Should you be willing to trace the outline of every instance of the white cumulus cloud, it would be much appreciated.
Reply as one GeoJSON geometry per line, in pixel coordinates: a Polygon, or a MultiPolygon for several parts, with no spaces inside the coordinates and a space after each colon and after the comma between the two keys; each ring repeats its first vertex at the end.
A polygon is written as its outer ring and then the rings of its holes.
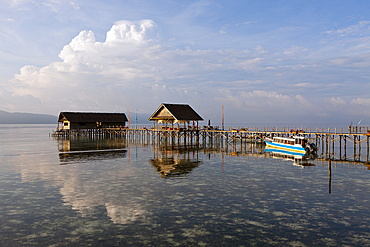
{"type": "MultiPolygon", "coordinates": [[[[255,49],[245,50],[230,49],[224,50],[203,50],[181,49],[164,45],[159,40],[156,25],[151,19],[137,22],[123,21],[116,22],[107,33],[104,42],[97,41],[93,31],[89,30],[82,31],[62,48],[59,54],[60,60],[41,67],[30,65],[22,67],[7,86],[6,97],[0,95],[7,109],[13,109],[17,106],[15,99],[23,99],[28,112],[39,112],[57,115],[61,111],[117,111],[124,112],[128,109],[140,109],[140,112],[151,113],[161,102],[189,103],[202,113],[217,116],[219,106],[223,105],[234,112],[252,112],[256,114],[271,112],[282,117],[297,114],[324,114],[323,101],[331,101],[333,106],[339,107],[341,101],[338,96],[314,101],[303,90],[316,90],[321,83],[312,82],[305,78],[296,79],[311,73],[309,69],[317,69],[317,66],[310,66],[296,72],[289,65],[281,64],[277,53],[273,54],[259,46],[255,49]]],[[[294,47],[285,51],[291,54],[307,51],[301,47],[294,47]]],[[[281,52],[281,56],[287,56],[281,52]]]]}

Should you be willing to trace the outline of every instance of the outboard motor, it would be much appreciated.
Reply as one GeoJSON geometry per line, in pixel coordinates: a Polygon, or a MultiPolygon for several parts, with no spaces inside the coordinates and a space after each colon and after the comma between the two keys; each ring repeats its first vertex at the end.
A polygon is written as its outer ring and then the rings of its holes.
{"type": "Polygon", "coordinates": [[[305,149],[307,149],[305,150],[311,153],[312,153],[317,151],[317,148],[315,144],[313,143],[306,143],[305,149]]]}

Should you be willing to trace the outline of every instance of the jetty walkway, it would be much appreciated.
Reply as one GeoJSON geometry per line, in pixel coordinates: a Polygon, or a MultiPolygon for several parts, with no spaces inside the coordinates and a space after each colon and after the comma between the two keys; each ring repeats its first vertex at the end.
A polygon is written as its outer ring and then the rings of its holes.
{"type": "Polygon", "coordinates": [[[109,128],[83,129],[57,130],[51,135],[60,137],[73,136],[94,136],[115,137],[136,138],[144,140],[154,143],[164,141],[170,144],[192,144],[209,142],[210,143],[228,143],[232,142],[236,143],[240,142],[240,146],[244,143],[263,143],[263,138],[270,135],[286,137],[295,134],[302,135],[306,137],[320,149],[321,153],[334,154],[335,149],[339,150],[339,156],[347,158],[347,148],[352,146],[354,155],[360,154],[362,149],[366,148],[367,157],[369,154],[369,142],[370,134],[368,128],[363,128],[351,127],[344,131],[343,129],[318,129],[312,130],[311,128],[307,129],[271,128],[273,129],[264,128],[260,129],[256,127],[252,129],[250,128],[231,129],[225,130],[210,127],[202,128],[193,127],[183,128],[157,127],[155,128],[140,127],[118,128],[113,127],[109,128]]]}

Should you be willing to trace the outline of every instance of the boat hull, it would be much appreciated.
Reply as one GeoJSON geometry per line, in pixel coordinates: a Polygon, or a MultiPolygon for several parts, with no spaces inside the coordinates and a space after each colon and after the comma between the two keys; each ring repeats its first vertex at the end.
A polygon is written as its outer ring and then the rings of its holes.
{"type": "Polygon", "coordinates": [[[266,139],[264,140],[267,146],[268,147],[276,149],[278,149],[290,152],[305,154],[306,152],[305,148],[304,148],[300,145],[292,145],[280,143],[276,143],[266,139]]]}
{"type": "Polygon", "coordinates": [[[306,155],[304,153],[289,151],[269,147],[264,149],[265,152],[274,154],[278,154],[278,155],[290,157],[296,159],[304,159],[302,158],[306,155]]]}

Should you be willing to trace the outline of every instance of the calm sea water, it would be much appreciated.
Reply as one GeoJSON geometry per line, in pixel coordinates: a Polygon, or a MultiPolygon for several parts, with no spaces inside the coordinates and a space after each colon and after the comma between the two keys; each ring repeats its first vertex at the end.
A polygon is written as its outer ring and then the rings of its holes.
{"type": "Polygon", "coordinates": [[[258,246],[271,245],[294,246],[361,246],[370,245],[370,172],[366,165],[328,162],[319,160],[310,161],[311,166],[298,166],[291,160],[274,158],[264,153],[262,146],[247,144],[242,148],[204,146],[200,149],[136,143],[132,140],[118,139],[85,138],[58,139],[48,136],[56,126],[52,125],[0,125],[0,246],[258,246]]]}

